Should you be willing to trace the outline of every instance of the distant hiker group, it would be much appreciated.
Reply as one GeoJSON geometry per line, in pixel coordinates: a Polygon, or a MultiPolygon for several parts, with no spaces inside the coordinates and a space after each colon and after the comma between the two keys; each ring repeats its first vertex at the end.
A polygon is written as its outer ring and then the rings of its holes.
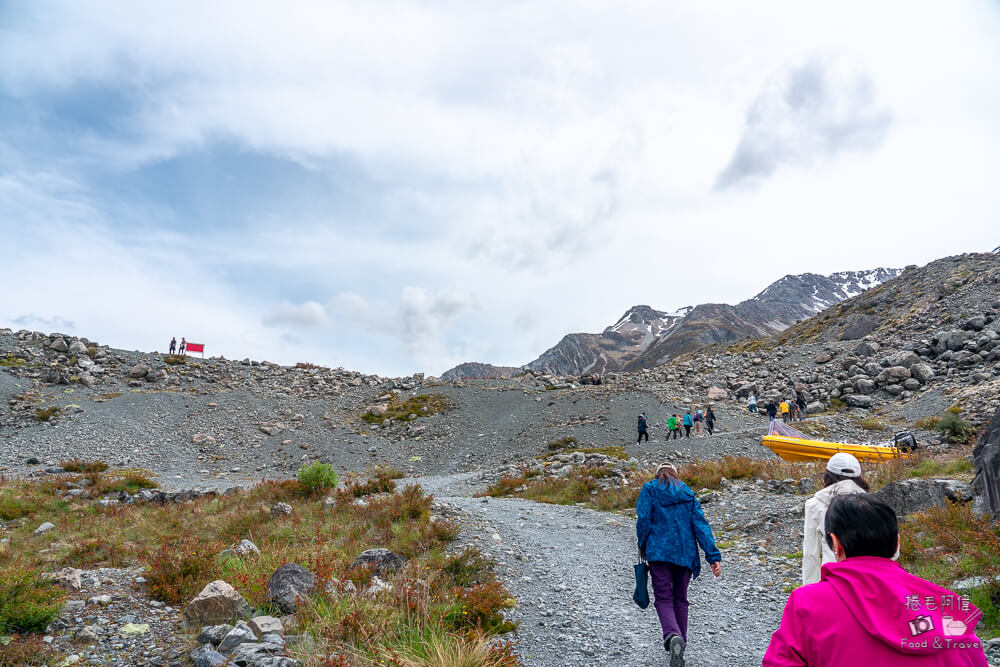
{"type": "MultiPolygon", "coordinates": [[[[707,430],[708,435],[713,435],[717,418],[710,405],[703,413],[700,409],[688,410],[683,416],[676,413],[669,415],[666,421],[667,432],[666,440],[680,439],[682,427],[684,437],[691,437],[693,429],[695,437],[702,437],[707,430]]],[[[650,426],[648,415],[644,412],[638,416],[638,433],[637,444],[645,439],[648,443],[650,426]]]]}
{"type": "MultiPolygon", "coordinates": [[[[765,409],[769,421],[774,421],[780,413],[783,422],[795,421],[805,419],[807,412],[807,404],[803,396],[799,396],[792,400],[781,398],[780,402],[776,403],[774,399],[768,400],[765,409]]],[[[758,413],[758,404],[756,396],[751,392],[747,399],[747,406],[748,412],[754,414],[758,413]]]]}

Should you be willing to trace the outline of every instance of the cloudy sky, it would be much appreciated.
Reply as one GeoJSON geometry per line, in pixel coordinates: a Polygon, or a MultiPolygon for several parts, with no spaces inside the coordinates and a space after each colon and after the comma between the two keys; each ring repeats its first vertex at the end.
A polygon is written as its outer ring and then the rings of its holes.
{"type": "Polygon", "coordinates": [[[172,335],[206,343],[209,354],[341,366],[382,374],[439,373],[461,361],[525,364],[570,331],[600,331],[638,302],[666,310],[703,302],[739,302],[785,274],[921,264],[947,254],[989,250],[1000,244],[1000,2],[451,2],[37,2],[0,1],[0,326],[72,333],[128,349],[163,350],[172,335]]]}

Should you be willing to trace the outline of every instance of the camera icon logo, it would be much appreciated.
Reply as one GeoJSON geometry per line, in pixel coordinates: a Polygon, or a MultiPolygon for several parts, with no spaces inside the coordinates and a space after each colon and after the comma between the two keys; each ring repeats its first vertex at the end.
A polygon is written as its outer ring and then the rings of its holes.
{"type": "Polygon", "coordinates": [[[934,628],[933,621],[931,617],[927,615],[919,615],[907,622],[912,636],[917,636],[933,630],[934,628]]]}

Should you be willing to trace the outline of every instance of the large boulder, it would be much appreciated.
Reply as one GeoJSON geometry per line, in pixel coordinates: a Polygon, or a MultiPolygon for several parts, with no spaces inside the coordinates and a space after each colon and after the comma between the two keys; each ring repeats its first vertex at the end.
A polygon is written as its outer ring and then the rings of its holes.
{"type": "Polygon", "coordinates": [[[707,395],[708,399],[714,401],[723,400],[728,398],[728,392],[724,389],[717,386],[713,386],[708,389],[707,395]]]}
{"type": "Polygon", "coordinates": [[[922,362],[910,366],[911,377],[923,384],[927,383],[936,375],[933,369],[929,364],[922,362]]]}
{"type": "Polygon", "coordinates": [[[883,360],[882,365],[888,367],[902,367],[909,369],[912,365],[921,361],[919,355],[912,351],[904,350],[890,354],[883,360]]]}
{"type": "Polygon", "coordinates": [[[973,498],[973,490],[970,484],[959,480],[939,479],[908,479],[888,484],[875,494],[891,506],[900,517],[937,506],[944,505],[945,501],[960,502],[970,502],[973,498]]]}
{"type": "Polygon", "coordinates": [[[970,332],[959,330],[951,330],[953,331],[941,332],[934,337],[934,345],[935,351],[939,354],[949,350],[956,351],[961,350],[965,344],[971,337],[970,332]]]}
{"type": "Polygon", "coordinates": [[[231,630],[227,633],[218,646],[218,651],[224,655],[230,655],[240,644],[257,642],[258,638],[252,629],[245,623],[241,621],[231,630]]]}
{"type": "Polygon", "coordinates": [[[876,383],[872,380],[864,376],[859,376],[851,379],[852,385],[856,391],[860,394],[868,395],[874,393],[876,389],[876,383]]]}
{"type": "Polygon", "coordinates": [[[87,353],[87,346],[81,341],[77,340],[70,344],[67,351],[69,354],[82,355],[87,353]]]}
{"type": "Polygon", "coordinates": [[[202,626],[229,622],[242,618],[251,618],[251,608],[239,593],[228,582],[217,580],[210,583],[186,606],[183,614],[185,628],[198,628],[202,626]]]}
{"type": "Polygon", "coordinates": [[[976,510],[981,513],[988,513],[996,516],[1000,515],[1000,407],[999,407],[979,439],[973,451],[975,467],[975,477],[974,484],[977,495],[975,506],[976,510]]]}
{"type": "Polygon", "coordinates": [[[874,402],[872,397],[855,394],[851,394],[844,397],[844,401],[851,407],[864,408],[871,408],[874,402]]]}
{"type": "Polygon", "coordinates": [[[405,566],[407,559],[385,548],[377,548],[364,551],[358,556],[352,564],[352,567],[366,566],[373,567],[375,574],[382,575],[398,571],[405,566]]]}
{"type": "Polygon", "coordinates": [[[315,586],[315,576],[302,566],[294,563],[289,563],[278,568],[272,575],[268,583],[268,591],[273,603],[286,613],[294,613],[300,600],[304,599],[315,586]]]}

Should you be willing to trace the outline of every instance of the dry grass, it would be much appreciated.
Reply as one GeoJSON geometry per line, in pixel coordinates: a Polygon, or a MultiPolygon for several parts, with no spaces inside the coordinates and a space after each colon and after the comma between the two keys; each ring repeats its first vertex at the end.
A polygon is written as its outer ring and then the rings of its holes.
{"type": "Polygon", "coordinates": [[[363,414],[361,419],[372,424],[381,424],[387,420],[408,421],[422,417],[445,412],[452,408],[452,404],[447,397],[439,394],[421,394],[402,400],[395,396],[386,404],[387,410],[385,414],[376,414],[370,411],[363,414]]]}
{"type": "MultiPolygon", "coordinates": [[[[405,569],[390,578],[393,590],[374,599],[318,593],[298,612],[302,627],[328,649],[323,655],[308,653],[303,658],[309,667],[323,665],[332,652],[350,656],[349,665],[374,664],[397,648],[436,636],[460,655],[477,632],[484,637],[511,629],[502,612],[512,602],[481,555],[448,554],[446,548],[458,532],[450,521],[431,521],[430,497],[415,485],[398,492],[369,497],[365,506],[354,505],[354,494],[337,494],[334,505],[295,480],[264,482],[243,493],[173,505],[142,504],[100,507],[88,501],[60,497],[57,492],[69,481],[81,482],[81,475],[63,475],[36,481],[0,479],[0,517],[13,520],[9,548],[0,550],[0,585],[16,574],[38,583],[40,573],[66,567],[145,565],[148,588],[154,596],[170,604],[183,605],[211,580],[223,579],[234,585],[251,605],[271,612],[266,583],[271,573],[286,562],[300,563],[323,580],[352,580],[360,589],[367,585],[373,573],[349,568],[355,557],[367,548],[384,547],[411,559],[405,569]],[[253,540],[263,554],[247,559],[218,557],[223,548],[244,538],[253,540]],[[294,508],[290,516],[271,519],[269,509],[275,502],[286,502],[294,508]],[[32,529],[44,520],[56,524],[54,532],[35,536],[32,529]]],[[[106,489],[116,481],[133,479],[134,470],[121,475],[92,473],[106,489]]],[[[383,480],[395,474],[386,469],[383,480]]]]}

